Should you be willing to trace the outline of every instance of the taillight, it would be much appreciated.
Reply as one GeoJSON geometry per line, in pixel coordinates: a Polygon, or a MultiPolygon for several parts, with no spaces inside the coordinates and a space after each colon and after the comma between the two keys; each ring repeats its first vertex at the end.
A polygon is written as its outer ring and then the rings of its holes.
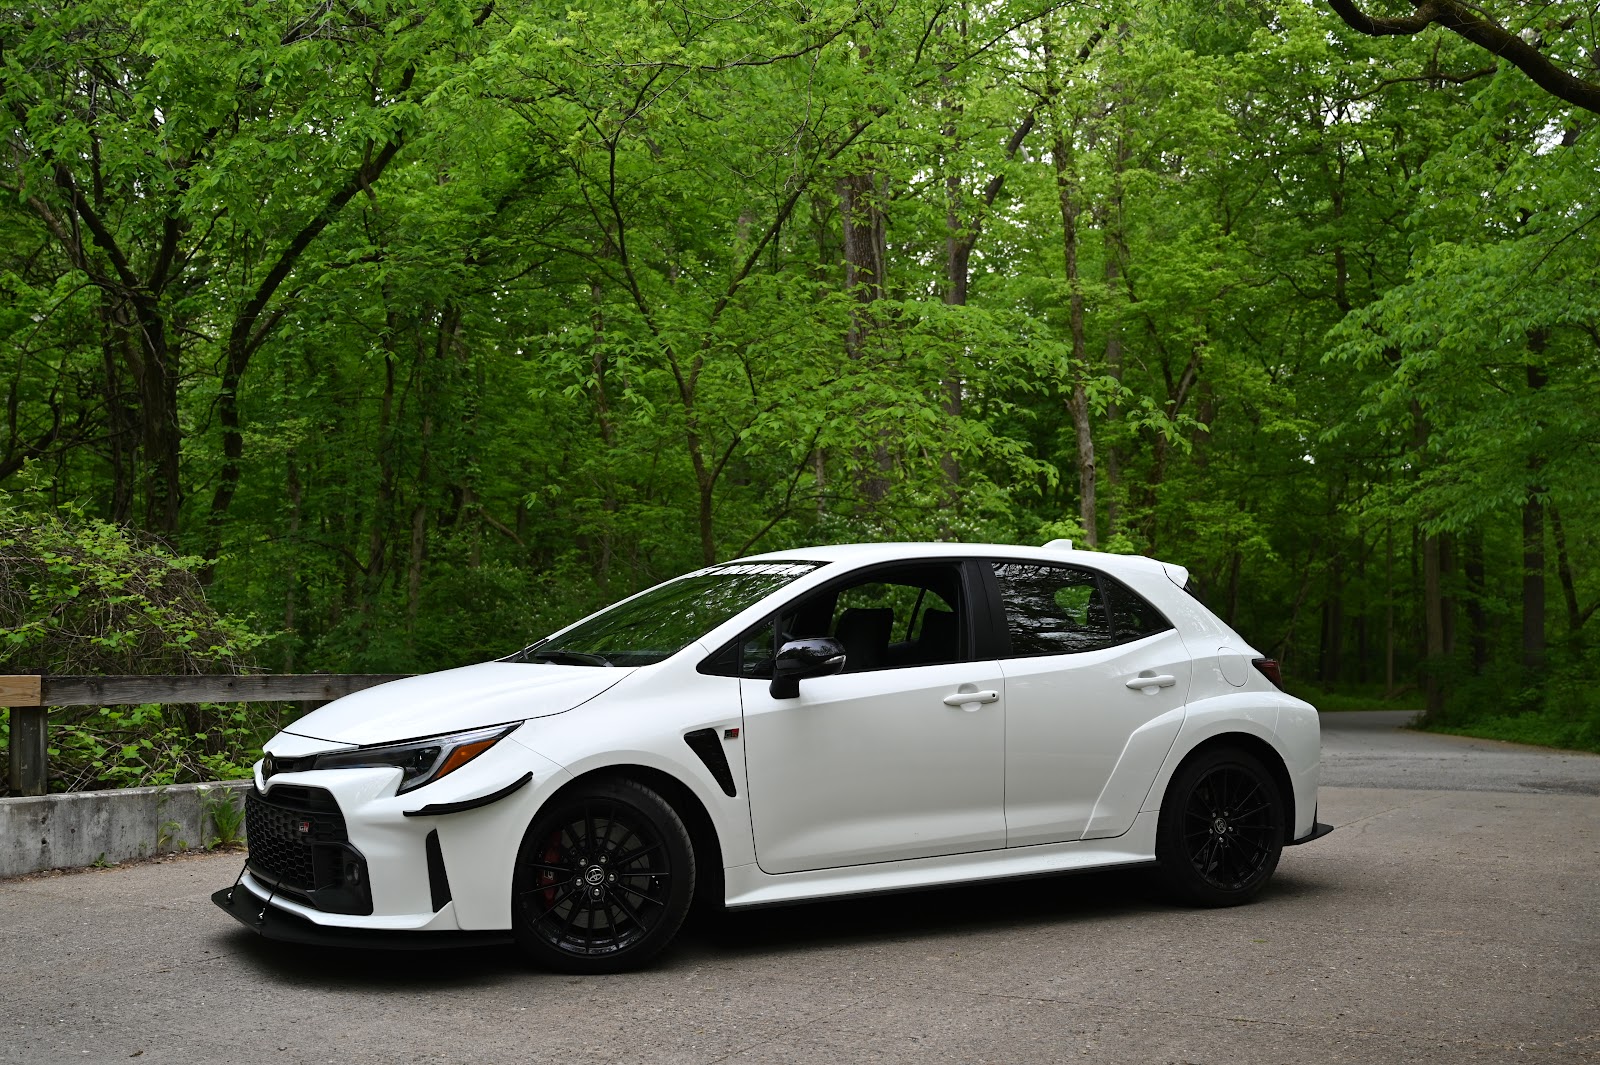
{"type": "Polygon", "coordinates": [[[1280,666],[1276,660],[1268,658],[1253,659],[1253,664],[1257,670],[1281,690],[1283,686],[1282,676],[1280,666]]]}

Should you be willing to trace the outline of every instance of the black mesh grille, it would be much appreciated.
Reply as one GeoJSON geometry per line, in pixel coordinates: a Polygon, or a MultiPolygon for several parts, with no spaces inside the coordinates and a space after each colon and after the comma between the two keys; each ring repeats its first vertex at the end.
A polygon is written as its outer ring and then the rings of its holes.
{"type": "Polygon", "coordinates": [[[309,894],[316,886],[312,845],[318,843],[341,843],[348,839],[343,817],[333,796],[324,789],[287,785],[281,785],[264,795],[252,790],[246,798],[246,828],[249,851],[248,868],[280,887],[309,894]]]}

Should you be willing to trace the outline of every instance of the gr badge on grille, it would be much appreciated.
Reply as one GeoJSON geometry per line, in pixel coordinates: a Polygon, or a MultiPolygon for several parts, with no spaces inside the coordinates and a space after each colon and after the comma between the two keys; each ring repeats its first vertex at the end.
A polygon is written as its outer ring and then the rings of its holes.
{"type": "Polygon", "coordinates": [[[313,822],[309,820],[300,820],[298,823],[298,833],[303,836],[310,834],[313,828],[313,822]]]}

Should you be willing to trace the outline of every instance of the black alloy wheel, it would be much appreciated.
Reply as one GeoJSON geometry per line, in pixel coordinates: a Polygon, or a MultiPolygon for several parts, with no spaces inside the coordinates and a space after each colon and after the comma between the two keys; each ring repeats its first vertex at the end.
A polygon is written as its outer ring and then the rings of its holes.
{"type": "Polygon", "coordinates": [[[1205,752],[1178,770],[1163,801],[1157,833],[1157,856],[1166,885],[1181,901],[1202,906],[1228,906],[1244,903],[1256,895],[1275,871],[1283,846],[1286,819],[1283,800],[1276,782],[1256,757],[1240,749],[1220,748],[1205,752]]]}
{"type": "Polygon", "coordinates": [[[676,812],[659,794],[633,780],[599,779],[562,794],[535,818],[522,843],[513,882],[513,925],[519,945],[540,965],[561,971],[583,973],[615,972],[643,965],[667,945],[681,926],[694,894],[695,864],[688,832],[676,812]]]}

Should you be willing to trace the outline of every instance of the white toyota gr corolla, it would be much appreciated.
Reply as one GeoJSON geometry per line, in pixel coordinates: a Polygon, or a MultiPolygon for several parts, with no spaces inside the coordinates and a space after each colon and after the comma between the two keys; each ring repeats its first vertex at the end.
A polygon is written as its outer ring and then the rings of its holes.
{"type": "Polygon", "coordinates": [[[1278,690],[1277,668],[1185,591],[1185,569],[1143,557],[1078,552],[1060,540],[1042,548],[949,544],[876,544],[784,551],[711,566],[634,595],[505,659],[384,684],[337,700],[304,717],[269,741],[246,806],[249,859],[236,885],[213,895],[216,903],[261,935],[294,942],[410,947],[513,941],[543,966],[584,973],[642,965],[670,942],[696,898],[736,908],[1152,862],[1179,900],[1212,907],[1247,902],[1273,874],[1283,846],[1318,838],[1319,723],[1313,707],[1278,690]]]}

